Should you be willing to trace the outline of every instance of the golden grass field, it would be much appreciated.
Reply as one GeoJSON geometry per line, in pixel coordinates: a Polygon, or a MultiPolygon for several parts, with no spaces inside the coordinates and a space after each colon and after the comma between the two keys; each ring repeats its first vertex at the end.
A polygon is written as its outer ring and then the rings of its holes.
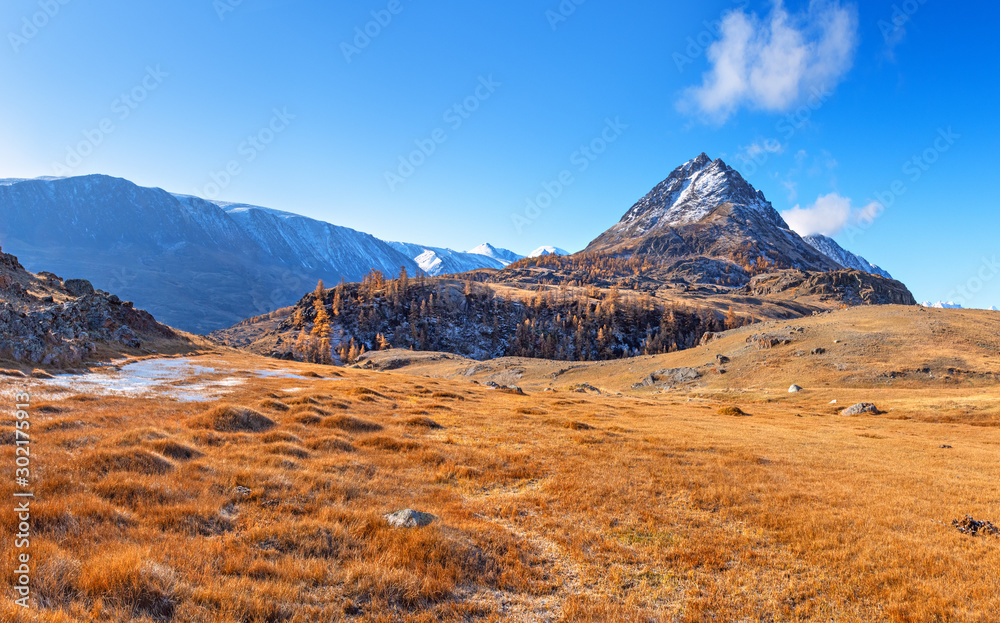
{"type": "MultiPolygon", "coordinates": [[[[7,379],[4,390],[31,385],[34,477],[32,609],[24,611],[5,590],[0,605],[1,621],[658,621],[991,622],[1000,619],[1000,537],[964,535],[950,525],[953,518],[1000,519],[1000,343],[1000,314],[895,308],[862,309],[739,329],[702,348],[673,354],[597,364],[512,360],[479,364],[458,358],[389,352],[378,356],[413,359],[398,371],[380,372],[279,362],[220,348],[191,358],[216,371],[173,382],[174,386],[237,379],[240,384],[218,384],[225,396],[205,402],[181,402],[157,393],[128,397],[57,388],[43,380],[7,379]],[[630,387],[654,370],[698,366],[701,380],[671,389],[630,387]],[[405,507],[431,513],[439,519],[424,528],[392,529],[382,515],[405,507]],[[747,346],[747,335],[802,326],[792,344],[759,351],[747,346]],[[886,414],[843,417],[838,410],[860,401],[875,402],[886,414]],[[488,389],[488,378],[520,385],[526,396],[488,389]],[[306,378],[256,377],[256,370],[296,372],[306,378]],[[602,393],[570,391],[585,382],[602,393]],[[804,386],[801,394],[786,393],[791,382],[804,386]],[[795,355],[821,346],[827,354],[795,355]],[[721,353],[733,361],[712,368],[721,353]],[[721,415],[734,406],[746,415],[721,415]]],[[[0,437],[0,474],[14,466],[9,422],[0,437]]],[[[13,539],[2,535],[3,584],[12,584],[13,539]]],[[[12,503],[3,502],[0,525],[13,526],[12,503]]],[[[11,500],[13,485],[0,479],[0,499],[11,500]]]]}

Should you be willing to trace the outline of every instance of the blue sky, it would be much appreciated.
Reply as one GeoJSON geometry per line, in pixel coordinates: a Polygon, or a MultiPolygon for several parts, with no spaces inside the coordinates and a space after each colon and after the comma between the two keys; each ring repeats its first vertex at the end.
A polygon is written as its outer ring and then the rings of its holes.
{"type": "Polygon", "coordinates": [[[703,151],[738,168],[798,228],[825,231],[907,283],[919,299],[959,299],[968,306],[1000,305],[996,155],[1000,130],[1000,63],[993,30],[1000,11],[995,3],[930,0],[843,2],[605,2],[594,0],[484,2],[359,0],[326,4],[296,0],[202,0],[174,3],[61,0],[9,0],[0,13],[2,34],[0,120],[0,178],[103,173],[170,190],[285,209],[396,240],[466,249],[485,241],[523,253],[545,243],[579,251],[678,165],[703,151]]]}

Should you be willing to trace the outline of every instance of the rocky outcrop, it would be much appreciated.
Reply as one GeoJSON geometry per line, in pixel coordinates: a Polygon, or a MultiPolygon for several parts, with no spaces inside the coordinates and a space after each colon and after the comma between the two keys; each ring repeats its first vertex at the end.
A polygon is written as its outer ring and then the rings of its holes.
{"type": "Polygon", "coordinates": [[[916,300],[906,286],[898,281],[855,270],[846,270],[820,273],[797,270],[784,270],[753,277],[747,285],[740,289],[738,293],[746,296],[759,297],[789,292],[797,297],[816,296],[825,301],[839,301],[849,306],[898,304],[902,305],[917,305],[916,300]]]}
{"type": "Polygon", "coordinates": [[[173,338],[178,337],[170,328],[157,322],[149,313],[135,308],[131,302],[124,302],[114,295],[95,290],[88,281],[71,279],[64,282],[51,272],[37,275],[28,274],[13,255],[0,253],[0,358],[34,365],[67,366],[76,364],[93,355],[101,344],[136,349],[142,347],[142,339],[173,338]]]}

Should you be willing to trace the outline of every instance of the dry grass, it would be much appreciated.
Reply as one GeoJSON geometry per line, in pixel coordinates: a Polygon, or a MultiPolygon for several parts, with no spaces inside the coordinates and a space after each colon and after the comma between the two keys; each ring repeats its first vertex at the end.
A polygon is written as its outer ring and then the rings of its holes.
{"type": "MultiPolygon", "coordinates": [[[[46,400],[69,413],[37,413],[33,455],[42,467],[33,517],[37,622],[170,620],[176,623],[284,621],[790,621],[993,622],[1000,607],[1000,537],[961,535],[950,522],[967,515],[997,523],[1000,429],[990,426],[1000,394],[998,385],[940,388],[837,386],[838,406],[868,399],[889,413],[882,416],[840,417],[817,373],[790,371],[808,391],[790,396],[783,376],[770,388],[735,393],[714,389],[619,396],[532,392],[527,397],[497,392],[467,381],[345,370],[339,381],[269,378],[238,389],[221,405],[120,398],[46,400]],[[389,528],[381,515],[404,507],[432,513],[439,519],[423,529],[389,528]],[[738,402],[753,418],[718,417],[719,405],[738,402]],[[302,412],[263,406],[272,399],[302,412]]],[[[245,355],[230,354],[215,363],[244,371],[262,363],[245,355]]],[[[0,621],[27,621],[5,593],[0,599],[0,621]]],[[[12,540],[2,539],[0,557],[11,560],[12,540]]],[[[0,567],[0,583],[12,582],[10,565],[0,567]]],[[[0,480],[0,498],[10,499],[11,484],[0,480]]],[[[2,445],[0,461],[12,461],[13,447],[2,445]]],[[[11,525],[8,504],[0,509],[0,524],[11,525]]]]}
{"type": "Polygon", "coordinates": [[[275,424],[273,420],[252,409],[225,404],[221,404],[210,409],[200,417],[190,422],[191,426],[201,428],[210,428],[219,432],[236,433],[240,432],[257,433],[270,430],[275,424]]]}

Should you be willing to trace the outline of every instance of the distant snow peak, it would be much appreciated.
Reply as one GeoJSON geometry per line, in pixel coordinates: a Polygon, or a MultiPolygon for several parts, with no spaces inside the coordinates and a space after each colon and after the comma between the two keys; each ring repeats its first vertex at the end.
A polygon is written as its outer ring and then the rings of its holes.
{"type": "Polygon", "coordinates": [[[469,254],[480,255],[491,258],[499,262],[504,266],[506,266],[523,258],[524,257],[509,250],[495,247],[488,243],[484,243],[466,252],[469,254]]]}
{"type": "Polygon", "coordinates": [[[804,241],[818,251],[846,268],[858,270],[888,278],[892,278],[888,272],[873,264],[864,258],[844,249],[833,239],[820,234],[814,234],[802,237],[804,241]]]}
{"type": "Polygon", "coordinates": [[[550,255],[555,255],[566,256],[571,255],[570,252],[554,246],[541,246],[530,253],[527,257],[533,258],[550,255]]]}
{"type": "Polygon", "coordinates": [[[1000,308],[999,308],[995,306],[992,306],[986,309],[989,311],[1000,311],[1000,308]]]}
{"type": "Polygon", "coordinates": [[[922,303],[923,307],[943,309],[964,309],[963,305],[952,302],[946,302],[940,301],[933,303],[926,301],[922,303]]]}

